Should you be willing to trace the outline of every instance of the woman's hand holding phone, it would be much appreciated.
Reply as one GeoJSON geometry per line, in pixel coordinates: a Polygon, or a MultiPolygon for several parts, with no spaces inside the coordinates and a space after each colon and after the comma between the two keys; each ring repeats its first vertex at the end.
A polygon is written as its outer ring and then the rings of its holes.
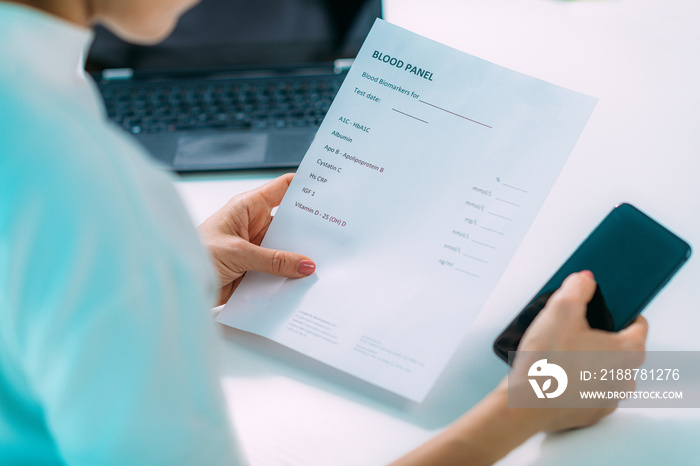
{"type": "MultiPolygon", "coordinates": [[[[528,370],[532,362],[525,356],[519,360],[516,356],[512,373],[479,403],[436,437],[397,462],[395,466],[436,464],[447,465],[459,464],[482,465],[493,464],[529,438],[540,432],[550,432],[590,426],[615,410],[616,402],[603,407],[582,409],[578,407],[556,408],[511,408],[508,403],[509,391],[521,387],[525,390],[532,390],[527,381],[528,370]]],[[[533,351],[627,351],[632,364],[641,365],[648,329],[647,322],[641,315],[627,329],[614,333],[591,328],[586,318],[587,305],[596,290],[596,283],[592,274],[586,271],[570,275],[553,295],[525,333],[518,350],[533,351]]]]}
{"type": "MultiPolygon", "coordinates": [[[[528,370],[533,362],[527,352],[557,351],[574,352],[617,352],[619,359],[618,363],[626,367],[638,367],[643,363],[648,324],[644,317],[638,316],[632,324],[617,333],[591,328],[586,317],[587,306],[596,291],[596,283],[593,274],[588,270],[570,275],[565,279],[561,287],[551,296],[543,310],[538,314],[523,336],[514,361],[509,383],[521,384],[528,391],[532,390],[527,380],[528,370]]],[[[534,415],[533,420],[538,418],[539,430],[550,432],[591,425],[616,409],[617,401],[604,408],[579,409],[581,407],[529,409],[534,415]]],[[[633,382],[625,382],[624,390],[633,390],[633,382]]]]}

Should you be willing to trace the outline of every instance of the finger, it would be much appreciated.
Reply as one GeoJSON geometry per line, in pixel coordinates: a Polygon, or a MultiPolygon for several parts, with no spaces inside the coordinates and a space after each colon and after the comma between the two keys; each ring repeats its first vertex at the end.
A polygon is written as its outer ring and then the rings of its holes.
{"type": "Polygon", "coordinates": [[[592,273],[587,271],[570,274],[563,282],[561,287],[552,295],[548,304],[552,303],[552,307],[558,308],[570,312],[572,311],[580,313],[584,318],[587,309],[587,305],[592,299],[596,289],[596,283],[592,273]]]}
{"type": "Polygon", "coordinates": [[[259,246],[264,238],[268,230],[270,225],[269,221],[268,221],[255,236],[251,237],[249,240],[251,243],[259,246]]]}
{"type": "Polygon", "coordinates": [[[642,316],[638,316],[636,320],[626,328],[619,331],[616,337],[620,340],[624,350],[631,351],[644,351],[645,345],[648,334],[648,321],[642,316]]]}
{"type": "Polygon", "coordinates": [[[275,207],[279,205],[287,190],[294,176],[293,172],[280,176],[258,188],[257,189],[258,191],[264,199],[268,206],[275,207]]]}
{"type": "Polygon", "coordinates": [[[246,242],[241,251],[240,263],[247,270],[262,272],[277,276],[292,278],[300,278],[312,274],[315,270],[316,266],[314,262],[306,256],[295,253],[265,248],[246,242]]]}
{"type": "Polygon", "coordinates": [[[643,316],[640,315],[627,327],[619,331],[619,335],[624,335],[629,334],[638,335],[645,339],[648,333],[648,327],[649,327],[647,319],[643,316]]]}

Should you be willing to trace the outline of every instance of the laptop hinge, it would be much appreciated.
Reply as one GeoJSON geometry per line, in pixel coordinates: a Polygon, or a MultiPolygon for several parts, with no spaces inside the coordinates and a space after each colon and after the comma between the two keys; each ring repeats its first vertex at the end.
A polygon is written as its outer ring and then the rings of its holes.
{"type": "Polygon", "coordinates": [[[349,70],[351,67],[354,61],[354,59],[350,58],[346,58],[344,59],[339,59],[335,60],[333,64],[334,66],[334,73],[339,74],[349,70]]]}
{"type": "Polygon", "coordinates": [[[103,70],[102,75],[102,79],[107,81],[120,80],[128,80],[132,78],[134,73],[134,70],[130,68],[120,68],[116,69],[107,69],[103,70]]]}

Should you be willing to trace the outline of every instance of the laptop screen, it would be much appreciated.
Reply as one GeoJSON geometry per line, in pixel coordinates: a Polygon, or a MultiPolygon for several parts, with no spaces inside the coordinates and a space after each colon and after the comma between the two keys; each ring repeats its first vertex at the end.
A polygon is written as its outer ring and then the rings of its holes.
{"type": "Polygon", "coordinates": [[[301,66],[329,66],[337,59],[355,57],[375,18],[381,16],[381,0],[202,0],[202,2],[183,15],[172,35],[161,43],[153,46],[136,46],[122,41],[102,27],[97,28],[95,39],[89,53],[86,68],[89,72],[111,68],[130,68],[136,71],[207,71],[219,69],[238,70],[297,68],[301,66]]]}

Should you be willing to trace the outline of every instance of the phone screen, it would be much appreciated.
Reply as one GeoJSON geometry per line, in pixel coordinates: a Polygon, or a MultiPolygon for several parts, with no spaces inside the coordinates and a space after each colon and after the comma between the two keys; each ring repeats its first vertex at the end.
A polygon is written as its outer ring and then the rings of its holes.
{"type": "Polygon", "coordinates": [[[572,273],[590,269],[595,276],[598,287],[588,309],[587,318],[592,327],[610,331],[618,331],[630,324],[642,310],[690,257],[691,249],[687,243],[630,204],[621,204],[614,209],[586,239],[499,336],[494,343],[494,350],[498,356],[507,361],[509,351],[515,351],[523,334],[537,314],[544,306],[550,295],[560,287],[564,279],[572,273]]]}

